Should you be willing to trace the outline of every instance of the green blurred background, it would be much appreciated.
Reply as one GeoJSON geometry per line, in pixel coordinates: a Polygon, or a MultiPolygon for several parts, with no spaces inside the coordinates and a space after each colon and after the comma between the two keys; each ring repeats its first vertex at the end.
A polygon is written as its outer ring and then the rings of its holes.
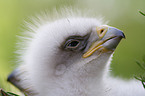
{"type": "Polygon", "coordinates": [[[15,47],[18,40],[16,36],[20,34],[22,30],[21,29],[21,25],[26,18],[47,9],[49,11],[53,10],[55,8],[62,8],[65,6],[72,6],[77,8],[81,10],[90,10],[99,15],[104,16],[105,20],[109,20],[109,25],[116,27],[124,31],[126,38],[125,40],[122,40],[117,49],[115,52],[112,63],[111,68],[113,70],[112,75],[121,77],[125,78],[129,78],[133,76],[133,74],[139,75],[143,74],[143,72],[138,66],[135,62],[137,60],[141,61],[142,57],[145,53],[145,16],[141,15],[138,11],[140,10],[145,13],[145,0],[0,0],[0,79],[5,79],[10,72],[15,68],[16,54],[13,53],[17,50],[16,49],[15,47]]]}

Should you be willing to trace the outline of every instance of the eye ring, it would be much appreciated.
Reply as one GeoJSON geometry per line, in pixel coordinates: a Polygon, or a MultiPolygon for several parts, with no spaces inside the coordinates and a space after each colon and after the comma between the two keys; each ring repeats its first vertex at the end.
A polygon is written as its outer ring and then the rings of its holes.
{"type": "Polygon", "coordinates": [[[76,48],[80,45],[80,41],[78,40],[72,40],[68,41],[68,43],[66,45],[67,48],[76,48]]]}

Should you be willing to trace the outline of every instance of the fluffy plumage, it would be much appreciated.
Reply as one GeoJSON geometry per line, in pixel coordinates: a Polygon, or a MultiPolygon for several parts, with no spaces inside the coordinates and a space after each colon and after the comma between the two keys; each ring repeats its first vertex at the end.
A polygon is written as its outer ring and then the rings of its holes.
{"type": "MultiPolygon", "coordinates": [[[[8,80],[16,86],[21,90],[31,96],[33,95],[36,96],[145,96],[145,91],[140,83],[134,80],[129,82],[125,82],[121,80],[110,77],[108,73],[110,61],[113,53],[116,47],[120,41],[125,35],[119,30],[115,28],[109,26],[103,23],[101,19],[87,17],[83,16],[79,16],[75,15],[72,11],[68,10],[61,13],[55,15],[65,14],[64,16],[60,16],[60,19],[49,21],[43,20],[37,17],[37,21],[42,21],[42,23],[34,22],[35,23],[39,23],[34,26],[31,25],[29,32],[28,30],[29,35],[25,38],[24,42],[25,46],[20,56],[20,66],[9,76],[8,80]]],[[[48,15],[44,17],[51,19],[48,15]]]]}

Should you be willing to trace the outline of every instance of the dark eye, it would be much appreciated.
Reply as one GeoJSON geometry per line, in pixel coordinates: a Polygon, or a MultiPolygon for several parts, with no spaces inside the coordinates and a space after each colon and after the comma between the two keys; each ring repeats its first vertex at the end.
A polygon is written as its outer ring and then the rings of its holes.
{"type": "Polygon", "coordinates": [[[80,42],[81,41],[75,40],[71,40],[73,41],[69,41],[66,46],[68,47],[66,48],[75,48],[79,46],[80,42]]]}

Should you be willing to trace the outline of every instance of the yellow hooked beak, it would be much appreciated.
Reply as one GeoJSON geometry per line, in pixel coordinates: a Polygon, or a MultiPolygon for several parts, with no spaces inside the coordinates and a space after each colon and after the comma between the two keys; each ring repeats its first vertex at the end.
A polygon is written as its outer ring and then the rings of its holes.
{"type": "MultiPolygon", "coordinates": [[[[102,26],[96,27],[96,31],[98,36],[98,40],[92,43],[92,44],[89,49],[88,49],[86,53],[83,54],[83,58],[87,58],[88,57],[98,50],[103,52],[114,51],[117,46],[122,38],[125,38],[125,36],[122,31],[119,30],[113,27],[107,26],[108,25],[104,25],[102,26]]],[[[97,39],[97,36],[96,37],[97,39]]]]}

